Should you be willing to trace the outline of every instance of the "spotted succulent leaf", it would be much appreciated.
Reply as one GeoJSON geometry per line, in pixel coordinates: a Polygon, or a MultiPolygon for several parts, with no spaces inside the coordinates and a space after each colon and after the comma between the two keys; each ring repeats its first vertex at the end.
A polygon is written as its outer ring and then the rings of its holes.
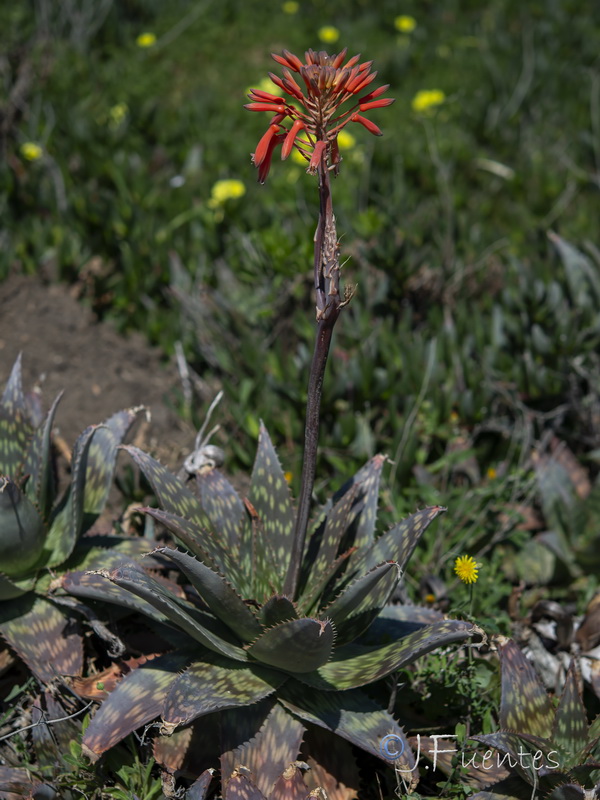
{"type": "Polygon", "coordinates": [[[70,617],[50,601],[29,593],[8,603],[0,603],[0,635],[43,683],[49,683],[59,676],[66,675],[73,676],[81,674],[83,662],[82,640],[76,625],[70,617]]]}
{"type": "Polygon", "coordinates": [[[219,532],[223,538],[226,549],[232,553],[239,553],[239,544],[240,534],[245,512],[243,503],[237,492],[223,474],[216,469],[197,474],[197,483],[202,506],[211,521],[213,529],[219,532]]]}
{"type": "Polygon", "coordinates": [[[374,619],[387,602],[398,584],[399,576],[397,565],[393,562],[386,562],[374,568],[364,575],[351,583],[326,607],[319,614],[320,618],[329,618],[335,626],[338,634],[338,646],[345,641],[354,639],[358,633],[350,636],[350,625],[346,631],[345,624],[349,619],[366,614],[370,620],[374,619]]]}
{"type": "Polygon", "coordinates": [[[415,547],[428,526],[446,509],[439,506],[433,506],[416,512],[394,526],[375,541],[358,559],[353,558],[347,571],[362,574],[383,561],[388,560],[396,561],[400,569],[404,569],[415,547]]]}
{"type": "Polygon", "coordinates": [[[253,782],[245,765],[238,765],[225,784],[224,800],[266,800],[265,796],[263,795],[253,782]]]}
{"type": "Polygon", "coordinates": [[[176,727],[190,723],[200,716],[230,708],[234,708],[255,703],[272,694],[287,678],[283,674],[258,665],[244,665],[215,657],[206,657],[200,662],[191,664],[172,684],[166,697],[162,714],[163,722],[162,733],[170,734],[176,727]]]}
{"type": "Polygon", "coordinates": [[[563,756],[561,766],[567,769],[578,764],[580,753],[585,749],[588,742],[588,725],[586,712],[578,689],[578,672],[575,659],[573,659],[568,670],[563,690],[555,714],[551,738],[553,744],[559,747],[563,756]]]}
{"type": "Polygon", "coordinates": [[[446,620],[425,626],[399,640],[386,645],[367,647],[356,643],[344,645],[336,649],[332,660],[314,672],[307,672],[297,676],[302,682],[321,689],[339,691],[359,687],[378,680],[394,671],[411,663],[423,655],[437,648],[475,636],[485,636],[480,629],[468,622],[457,620],[446,620]]]}
{"type": "Polygon", "coordinates": [[[214,769],[207,769],[191,784],[186,793],[186,800],[203,800],[206,796],[210,783],[214,774],[214,769]]]}
{"type": "Polygon", "coordinates": [[[329,567],[337,558],[341,542],[348,527],[348,518],[354,504],[359,488],[358,484],[352,484],[333,506],[326,507],[324,517],[315,529],[309,540],[304,560],[301,579],[301,584],[308,593],[314,584],[327,573],[329,567]]]}
{"type": "Polygon", "coordinates": [[[245,651],[210,630],[204,622],[207,621],[207,615],[203,618],[200,612],[190,606],[186,608],[181,600],[169,592],[157,581],[146,574],[139,565],[131,564],[119,566],[113,570],[100,572],[103,576],[118,586],[140,597],[146,601],[195,641],[212,651],[238,661],[247,661],[247,656],[245,651]]]}
{"type": "Polygon", "coordinates": [[[191,657],[188,653],[179,652],[161,656],[147,662],[127,675],[103,703],[94,716],[83,737],[82,744],[85,752],[94,760],[130,733],[159,716],[169,688],[178,675],[190,662],[191,657]]]}
{"type": "Polygon", "coordinates": [[[368,695],[357,689],[345,692],[322,692],[316,690],[309,692],[300,684],[295,681],[289,681],[278,691],[279,698],[284,707],[304,721],[320,726],[335,733],[361,749],[387,762],[385,751],[381,749],[381,743],[384,737],[390,734],[397,736],[398,750],[401,742],[405,745],[402,756],[393,763],[402,770],[410,770],[414,768],[414,757],[403,731],[391,715],[382,709],[368,695]]]}
{"type": "Polygon", "coordinates": [[[19,475],[25,449],[34,429],[29,416],[27,404],[24,396],[22,387],[21,356],[19,355],[13,366],[12,370],[0,401],[0,475],[10,476],[16,479],[19,475]]]}
{"type": "MultiPolygon", "coordinates": [[[[581,785],[573,783],[565,783],[556,787],[546,796],[546,800],[586,800],[590,793],[585,792],[585,791],[581,785]]],[[[591,792],[592,797],[597,797],[598,793],[591,792]]]]}
{"type": "Polygon", "coordinates": [[[331,563],[325,572],[317,579],[308,584],[303,594],[298,601],[299,606],[306,615],[310,614],[318,604],[323,604],[332,599],[331,595],[333,591],[328,588],[335,582],[354,550],[350,548],[331,563]]]}
{"type": "Polygon", "coordinates": [[[341,544],[341,551],[352,547],[356,549],[352,557],[353,561],[357,561],[364,551],[373,543],[376,520],[381,474],[386,457],[382,455],[376,455],[351,478],[333,498],[335,503],[356,485],[358,490],[346,521],[346,528],[341,544]]]}
{"type": "Polygon", "coordinates": [[[269,797],[276,781],[286,767],[297,759],[306,728],[302,722],[283,708],[280,704],[270,698],[261,703],[227,712],[221,716],[223,753],[221,757],[221,769],[223,776],[231,775],[237,764],[244,764],[249,770],[258,788],[265,796],[269,797]]]}
{"type": "Polygon", "coordinates": [[[40,561],[44,548],[46,533],[44,522],[37,509],[18,485],[9,478],[0,477],[0,566],[8,578],[15,579],[27,577],[40,561]]]}
{"type": "Polygon", "coordinates": [[[200,531],[211,530],[212,526],[209,517],[205,514],[199,501],[193,493],[175,476],[161,464],[150,456],[134,446],[126,446],[122,449],[127,451],[148,480],[163,509],[168,512],[189,521],[200,531]]]}
{"type": "Polygon", "coordinates": [[[551,736],[555,711],[549,697],[531,663],[527,659],[514,641],[508,640],[500,649],[501,675],[501,704],[499,721],[502,729],[521,732],[544,738],[551,736]]]}
{"type": "Polygon", "coordinates": [[[288,568],[293,539],[295,516],[288,485],[274,448],[264,425],[261,423],[259,442],[253,469],[249,498],[260,519],[262,533],[270,543],[278,570],[272,577],[277,577],[279,585],[274,588],[281,590],[288,568]]]}
{"type": "Polygon", "coordinates": [[[257,618],[230,584],[219,574],[197,559],[183,552],[166,547],[162,547],[157,551],[170,559],[185,573],[200,596],[214,615],[220,619],[244,641],[251,641],[261,634],[262,627],[257,618]]]}
{"type": "Polygon", "coordinates": [[[265,631],[246,650],[251,656],[264,663],[293,673],[311,672],[327,662],[331,656],[335,636],[334,628],[330,622],[307,618],[286,621],[265,631]]]}
{"type": "Polygon", "coordinates": [[[72,553],[78,538],[82,532],[84,525],[84,510],[86,477],[88,458],[93,439],[98,426],[89,426],[78,438],[73,449],[72,462],[72,478],[66,497],[54,514],[49,529],[45,547],[47,553],[46,562],[49,567],[54,567],[63,563],[72,553]]]}
{"type": "Polygon", "coordinates": [[[538,772],[542,768],[547,769],[556,758],[557,752],[548,739],[524,733],[516,733],[505,731],[499,731],[492,734],[471,736],[473,740],[480,742],[487,747],[492,747],[505,755],[506,759],[502,762],[503,766],[514,769],[529,783],[535,785],[539,782],[538,772]],[[531,754],[527,758],[525,754],[531,754]],[[535,763],[533,757],[537,757],[535,763]]]}
{"type": "Polygon", "coordinates": [[[31,476],[26,485],[26,493],[35,503],[41,515],[45,520],[49,518],[55,498],[54,481],[51,453],[51,433],[58,404],[62,396],[62,392],[55,400],[49,411],[44,424],[36,429],[29,442],[25,455],[23,469],[23,474],[31,476]]]}
{"type": "Polygon", "coordinates": [[[30,591],[34,588],[36,581],[35,575],[20,579],[14,579],[0,573],[0,601],[11,600],[20,596],[30,591]]]}
{"type": "Polygon", "coordinates": [[[282,595],[274,595],[261,607],[260,614],[260,618],[261,622],[264,627],[272,627],[282,622],[299,618],[298,610],[295,604],[288,598],[282,595]]]}
{"type": "Polygon", "coordinates": [[[269,800],[307,800],[309,792],[303,777],[301,769],[295,763],[289,765],[278,779],[275,784],[272,791],[269,796],[269,800]]]}

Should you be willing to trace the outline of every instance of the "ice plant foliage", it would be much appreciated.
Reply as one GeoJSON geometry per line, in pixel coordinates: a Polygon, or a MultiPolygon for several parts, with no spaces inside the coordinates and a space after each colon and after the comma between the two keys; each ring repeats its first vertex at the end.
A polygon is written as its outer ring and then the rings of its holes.
{"type": "Polygon", "coordinates": [[[338,135],[347,124],[354,122],[363,126],[371,133],[378,136],[383,133],[376,124],[364,116],[365,112],[390,105],[394,99],[381,97],[390,86],[385,85],[373,90],[371,86],[378,72],[371,72],[372,61],[359,63],[360,56],[356,55],[345,62],[347,49],[337,54],[329,55],[325,52],[306,51],[304,63],[295,55],[286,50],[280,55],[273,54],[273,58],[283,67],[283,78],[270,72],[270,79],[289,97],[279,96],[253,88],[249,95],[251,102],[244,107],[252,111],[273,113],[268,129],[260,140],[252,157],[258,172],[259,182],[264,183],[268,174],[275,149],[281,144],[281,157],[285,160],[295,147],[308,163],[307,172],[314,174],[322,163],[332,167],[337,171],[340,162],[338,135]],[[291,73],[296,73],[301,79],[300,84],[291,73]],[[341,110],[341,105],[351,103],[346,110],[341,110]]]}

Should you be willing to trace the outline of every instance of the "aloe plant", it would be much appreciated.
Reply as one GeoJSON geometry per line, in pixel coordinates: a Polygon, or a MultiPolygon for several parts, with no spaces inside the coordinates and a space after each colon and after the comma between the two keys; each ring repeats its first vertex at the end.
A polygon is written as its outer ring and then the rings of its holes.
{"type": "Polygon", "coordinates": [[[502,692],[500,714],[500,731],[491,734],[471,737],[485,746],[493,748],[501,754],[502,766],[509,769],[509,774],[501,781],[474,795],[474,800],[523,800],[532,796],[532,787],[544,796],[553,800],[583,800],[600,796],[600,715],[589,725],[579,687],[579,678],[576,660],[572,658],[558,703],[554,705],[531,664],[514,641],[509,640],[500,648],[502,692]]]}
{"type": "Polygon", "coordinates": [[[76,675],[81,673],[83,662],[82,640],[73,617],[72,609],[47,596],[53,578],[67,567],[93,565],[101,553],[104,563],[143,551],[138,542],[110,536],[92,536],[82,539],[105,506],[112,481],[118,447],[137,416],[137,409],[122,410],[100,425],[89,426],[80,436],[73,449],[70,482],[63,492],[56,484],[53,463],[52,429],[60,395],[44,419],[38,395],[25,395],[22,386],[20,355],[15,363],[0,402],[0,635],[42,682],[50,682],[58,675],[76,675]]]}

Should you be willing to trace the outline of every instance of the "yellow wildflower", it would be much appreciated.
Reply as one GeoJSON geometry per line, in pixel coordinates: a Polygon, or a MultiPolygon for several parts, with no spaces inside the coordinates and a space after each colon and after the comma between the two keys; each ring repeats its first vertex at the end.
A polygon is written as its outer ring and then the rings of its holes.
{"type": "Polygon", "coordinates": [[[443,103],[445,99],[445,93],[441,90],[435,89],[433,90],[421,90],[413,97],[411,104],[413,110],[418,113],[423,113],[443,103]]]}
{"type": "Polygon", "coordinates": [[[236,179],[224,179],[216,182],[213,186],[211,192],[211,197],[209,201],[209,206],[215,208],[224,205],[227,200],[241,198],[246,192],[245,184],[241,181],[236,179]]]}
{"type": "Polygon", "coordinates": [[[338,137],[338,144],[340,149],[351,149],[356,145],[356,140],[354,136],[350,133],[344,129],[339,132],[338,137]]]}
{"type": "Polygon", "coordinates": [[[478,580],[478,566],[474,559],[470,556],[461,556],[456,558],[455,563],[454,571],[463,583],[467,584],[474,583],[478,580]]]}
{"type": "Polygon", "coordinates": [[[139,35],[136,40],[137,45],[142,48],[149,48],[155,45],[157,38],[155,34],[151,32],[144,32],[139,35]]]}
{"type": "Polygon", "coordinates": [[[290,484],[291,484],[293,478],[293,474],[291,471],[287,471],[284,473],[284,477],[287,483],[290,484]]]}
{"type": "Polygon", "coordinates": [[[26,160],[31,161],[35,161],[40,159],[43,154],[43,150],[41,146],[36,143],[32,142],[26,142],[21,145],[19,149],[21,154],[26,160]]]}
{"type": "Polygon", "coordinates": [[[282,9],[285,14],[293,15],[297,13],[299,9],[299,3],[294,0],[288,0],[282,4],[282,9]]]}
{"type": "Polygon", "coordinates": [[[339,30],[333,26],[328,25],[320,28],[317,33],[320,40],[327,44],[332,44],[338,41],[340,34],[339,30]]]}
{"type": "Polygon", "coordinates": [[[128,107],[125,103],[121,102],[111,107],[109,111],[109,126],[114,129],[120,125],[127,115],[128,111],[128,107]]]}
{"type": "Polygon", "coordinates": [[[494,480],[497,476],[497,472],[495,468],[491,467],[490,466],[487,470],[487,476],[489,480],[494,480]]]}
{"type": "Polygon", "coordinates": [[[412,16],[406,15],[401,15],[396,17],[394,21],[394,25],[397,30],[402,33],[411,33],[416,28],[417,24],[416,20],[412,16]]]}

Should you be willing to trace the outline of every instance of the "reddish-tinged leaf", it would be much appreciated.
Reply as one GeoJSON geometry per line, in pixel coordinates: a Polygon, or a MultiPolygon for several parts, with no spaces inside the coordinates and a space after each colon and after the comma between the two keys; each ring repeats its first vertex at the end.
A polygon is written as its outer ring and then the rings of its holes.
{"type": "Polygon", "coordinates": [[[334,638],[334,628],[330,622],[304,618],[285,622],[267,630],[250,645],[246,649],[251,656],[266,664],[295,673],[311,672],[327,662],[331,655],[334,638]]]}
{"type": "Polygon", "coordinates": [[[30,420],[27,405],[22,388],[21,365],[21,355],[18,355],[0,401],[0,474],[15,478],[19,477],[18,473],[29,437],[33,434],[33,427],[30,420]]]}
{"type": "Polygon", "coordinates": [[[314,672],[297,675],[298,679],[307,684],[321,689],[340,690],[350,689],[371,683],[412,662],[421,656],[441,646],[446,646],[476,635],[483,637],[483,631],[470,623],[458,620],[446,620],[424,627],[391,644],[369,647],[356,644],[343,645],[334,651],[334,659],[314,672]]]}
{"type": "Polygon", "coordinates": [[[73,676],[81,674],[83,662],[82,641],[76,622],[63,614],[62,610],[46,599],[29,594],[8,603],[0,604],[0,635],[43,683],[49,683],[59,676],[66,675],[73,676]]]}
{"type": "Polygon", "coordinates": [[[274,784],[285,768],[297,759],[305,730],[305,726],[277,703],[266,701],[256,705],[224,713],[222,717],[223,733],[223,754],[221,758],[221,769],[223,775],[231,774],[237,764],[244,764],[251,772],[258,788],[266,797],[270,795],[274,784]]]}
{"type": "Polygon", "coordinates": [[[165,697],[171,684],[176,678],[181,669],[185,668],[190,660],[190,655],[182,653],[172,653],[149,661],[125,677],[96,713],[84,735],[82,743],[85,752],[94,760],[137,728],[150,722],[160,714],[165,697]]]}
{"type": "Polygon", "coordinates": [[[500,724],[503,729],[525,733],[544,738],[551,737],[554,715],[554,710],[551,701],[534,668],[514,641],[508,640],[500,649],[501,674],[502,686],[501,695],[500,724]]]}
{"type": "Polygon", "coordinates": [[[270,795],[268,800],[306,800],[309,790],[304,780],[301,769],[295,763],[288,766],[276,782],[270,795]]]}
{"type": "Polygon", "coordinates": [[[553,745],[557,745],[565,755],[569,755],[574,759],[572,763],[562,763],[561,767],[566,769],[572,766],[577,766],[579,762],[577,756],[586,746],[588,742],[588,725],[586,713],[581,697],[578,684],[579,678],[576,660],[572,659],[567,674],[564,687],[555,714],[551,739],[553,745]]]}
{"type": "MultiPolygon", "coordinates": [[[[280,702],[291,712],[302,719],[330,730],[365,751],[390,764],[381,741],[388,735],[394,736],[397,744],[394,751],[400,751],[402,742],[404,748],[401,756],[393,762],[394,766],[402,770],[411,770],[415,767],[413,754],[403,731],[391,715],[384,711],[367,695],[359,690],[336,692],[306,691],[305,687],[294,681],[289,681],[278,692],[280,702]]],[[[409,782],[414,773],[405,772],[405,776],[409,782]]]]}
{"type": "Polygon", "coordinates": [[[370,120],[364,117],[357,113],[356,113],[351,116],[351,121],[359,123],[365,127],[368,131],[374,135],[382,137],[383,133],[379,127],[374,123],[370,120]]]}
{"type": "Polygon", "coordinates": [[[322,788],[325,793],[326,800],[356,800],[360,783],[359,771],[356,758],[351,744],[323,727],[311,726],[305,735],[306,749],[309,754],[307,761],[310,768],[304,778],[310,789],[322,788]]]}
{"type": "Polygon", "coordinates": [[[259,666],[245,665],[208,656],[194,663],[172,683],[167,696],[162,713],[163,721],[162,733],[169,734],[178,726],[187,724],[200,716],[230,708],[249,705],[257,702],[272,694],[286,679],[285,675],[259,666]]]}
{"type": "Polygon", "coordinates": [[[264,796],[258,789],[252,781],[250,777],[250,773],[244,765],[241,765],[236,768],[231,776],[227,781],[224,794],[224,800],[266,800],[264,796]]]}
{"type": "Polygon", "coordinates": [[[186,800],[204,800],[211,781],[215,771],[214,769],[206,769],[190,786],[185,793],[186,800]]]}

